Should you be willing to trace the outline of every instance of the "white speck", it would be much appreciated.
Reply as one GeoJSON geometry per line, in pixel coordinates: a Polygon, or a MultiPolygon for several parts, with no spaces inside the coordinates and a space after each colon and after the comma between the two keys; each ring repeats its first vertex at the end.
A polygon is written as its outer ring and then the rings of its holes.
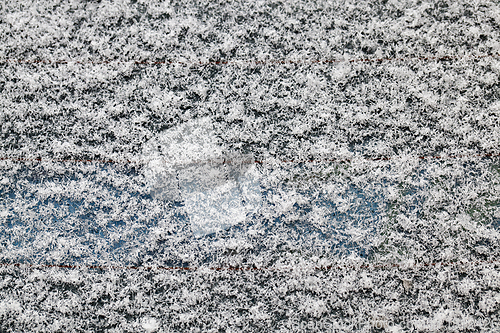
{"type": "Polygon", "coordinates": [[[156,319],[154,318],[143,318],[141,325],[145,331],[149,333],[154,332],[159,328],[159,325],[156,319]]]}

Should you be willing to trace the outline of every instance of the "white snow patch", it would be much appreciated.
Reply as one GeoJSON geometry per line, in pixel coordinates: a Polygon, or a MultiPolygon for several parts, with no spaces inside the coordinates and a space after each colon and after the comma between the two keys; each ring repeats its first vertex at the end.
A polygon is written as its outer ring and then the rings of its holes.
{"type": "Polygon", "coordinates": [[[16,312],[18,313],[22,311],[22,309],[21,305],[18,301],[9,299],[5,300],[0,301],[0,317],[5,315],[9,313],[10,312],[16,312]]]}
{"type": "Polygon", "coordinates": [[[154,318],[153,318],[146,317],[142,319],[141,325],[144,330],[148,333],[150,333],[154,332],[159,329],[159,324],[157,320],[154,318]]]}
{"type": "Polygon", "coordinates": [[[219,143],[215,130],[210,118],[195,119],[165,131],[149,142],[144,149],[144,154],[149,162],[145,175],[148,180],[151,192],[157,199],[183,201],[191,222],[194,235],[201,236],[215,232],[243,222],[248,214],[256,210],[261,205],[261,198],[258,172],[249,157],[231,155],[227,153],[219,143]]]}

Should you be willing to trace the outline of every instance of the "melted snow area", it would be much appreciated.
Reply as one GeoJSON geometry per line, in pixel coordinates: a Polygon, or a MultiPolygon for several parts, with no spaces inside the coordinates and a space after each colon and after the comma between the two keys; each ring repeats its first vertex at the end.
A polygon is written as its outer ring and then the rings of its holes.
{"type": "Polygon", "coordinates": [[[492,332],[500,330],[500,8],[495,1],[283,1],[51,1],[0,2],[0,332],[90,332],[492,332]]]}

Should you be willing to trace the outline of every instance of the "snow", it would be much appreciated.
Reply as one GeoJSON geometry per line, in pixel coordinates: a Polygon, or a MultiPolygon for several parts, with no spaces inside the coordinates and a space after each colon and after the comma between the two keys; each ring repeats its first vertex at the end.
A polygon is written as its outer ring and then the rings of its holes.
{"type": "Polygon", "coordinates": [[[148,317],[144,318],[141,325],[144,330],[148,333],[151,333],[156,331],[159,327],[159,325],[155,318],[146,318],[148,317]]]}
{"type": "Polygon", "coordinates": [[[245,221],[247,215],[257,209],[261,200],[260,189],[253,159],[237,155],[229,156],[218,144],[210,118],[202,118],[193,121],[189,121],[174,129],[169,130],[150,140],[146,146],[144,153],[144,159],[149,161],[149,167],[145,172],[153,189],[153,195],[166,200],[183,201],[191,222],[193,233],[198,236],[202,236],[216,232],[245,221]]]}
{"type": "Polygon", "coordinates": [[[373,2],[351,1],[164,2],[150,1],[9,1],[0,6],[0,244],[0,331],[142,331],[146,332],[265,331],[413,331],[498,331],[500,299],[499,246],[500,208],[499,129],[500,107],[498,91],[500,14],[495,1],[393,1],[373,2]]]}

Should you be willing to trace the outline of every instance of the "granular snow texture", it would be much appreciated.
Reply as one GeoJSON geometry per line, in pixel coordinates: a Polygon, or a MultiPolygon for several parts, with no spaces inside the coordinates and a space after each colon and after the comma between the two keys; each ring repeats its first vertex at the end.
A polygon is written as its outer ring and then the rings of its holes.
{"type": "Polygon", "coordinates": [[[0,9],[0,332],[73,332],[82,331],[131,332],[371,332],[490,332],[500,330],[500,6],[494,1],[239,1],[3,1],[0,9]]]}

